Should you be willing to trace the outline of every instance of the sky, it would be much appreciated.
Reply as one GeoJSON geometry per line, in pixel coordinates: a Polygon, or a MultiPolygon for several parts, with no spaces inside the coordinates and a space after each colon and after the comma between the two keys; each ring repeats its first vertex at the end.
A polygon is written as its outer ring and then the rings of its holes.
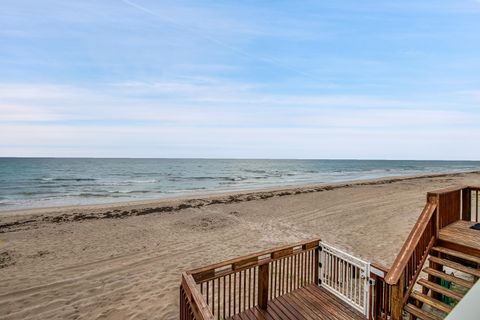
{"type": "Polygon", "coordinates": [[[451,159],[480,160],[480,0],[381,1],[357,0],[240,1],[66,0],[2,0],[0,14],[0,156],[95,157],[137,157],[365,159],[451,159]]]}

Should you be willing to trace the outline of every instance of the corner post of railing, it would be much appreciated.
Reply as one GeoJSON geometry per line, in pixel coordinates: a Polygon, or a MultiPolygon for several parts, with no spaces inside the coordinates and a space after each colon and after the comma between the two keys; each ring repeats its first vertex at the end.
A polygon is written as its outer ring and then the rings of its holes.
{"type": "Polygon", "coordinates": [[[401,320],[402,318],[403,300],[404,296],[405,278],[405,270],[401,275],[399,279],[396,284],[392,285],[391,296],[392,301],[391,299],[392,304],[391,311],[392,320],[401,320]]]}
{"type": "Polygon", "coordinates": [[[470,187],[467,187],[462,189],[462,220],[469,221],[471,220],[471,191],[470,187]]]}
{"type": "Polygon", "coordinates": [[[257,293],[258,301],[258,306],[263,310],[267,309],[268,300],[269,288],[269,264],[268,262],[263,264],[262,263],[259,267],[258,280],[258,295],[257,293]]]}
{"type": "Polygon", "coordinates": [[[314,256],[314,280],[316,285],[319,285],[320,283],[319,275],[320,259],[320,251],[321,249],[320,244],[315,251],[314,256]]]}
{"type": "Polygon", "coordinates": [[[433,205],[437,205],[434,215],[434,222],[435,220],[434,228],[434,232],[435,238],[439,238],[440,224],[440,213],[439,198],[439,194],[435,192],[428,192],[427,195],[427,203],[429,203],[433,205]]]}
{"type": "Polygon", "coordinates": [[[377,278],[377,275],[371,272],[370,277],[369,284],[370,288],[369,305],[369,310],[368,319],[370,320],[376,320],[379,313],[378,292],[377,294],[378,289],[380,286],[380,284],[377,278]]]}

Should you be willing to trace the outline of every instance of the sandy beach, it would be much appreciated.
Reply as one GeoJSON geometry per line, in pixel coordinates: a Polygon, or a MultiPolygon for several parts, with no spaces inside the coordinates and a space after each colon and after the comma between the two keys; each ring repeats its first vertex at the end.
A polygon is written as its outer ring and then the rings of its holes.
{"type": "Polygon", "coordinates": [[[392,262],[424,206],[426,192],[448,186],[464,184],[480,184],[480,173],[469,173],[433,175],[420,177],[392,178],[339,184],[328,186],[324,185],[193,197],[170,200],[34,210],[4,213],[0,217],[0,319],[176,319],[178,315],[178,287],[181,272],[190,269],[252,252],[309,238],[318,237],[357,256],[389,266],[392,262]]]}

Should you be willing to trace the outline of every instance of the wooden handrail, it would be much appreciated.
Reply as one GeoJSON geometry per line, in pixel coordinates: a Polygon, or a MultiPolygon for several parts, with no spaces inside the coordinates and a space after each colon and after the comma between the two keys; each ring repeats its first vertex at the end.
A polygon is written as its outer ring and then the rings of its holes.
{"type": "Polygon", "coordinates": [[[181,294],[183,293],[184,297],[180,297],[181,301],[180,302],[181,308],[183,303],[184,310],[181,309],[180,319],[210,320],[214,320],[214,316],[213,316],[203,298],[196,288],[195,282],[192,276],[184,272],[182,273],[181,294]]]}
{"type": "Polygon", "coordinates": [[[428,202],[425,206],[420,216],[409,235],[396,259],[395,260],[385,278],[385,283],[392,285],[397,284],[412,254],[415,249],[418,242],[434,213],[437,207],[436,203],[428,202]]]}
{"type": "Polygon", "coordinates": [[[227,318],[256,306],[263,309],[267,308],[268,301],[298,288],[318,282],[319,243],[321,239],[314,239],[295,244],[262,251],[252,254],[203,267],[182,274],[182,284],[180,290],[180,296],[181,320],[206,320],[227,318]]]}
{"type": "Polygon", "coordinates": [[[192,275],[196,282],[201,282],[214,279],[220,276],[223,276],[249,268],[263,264],[268,263],[273,260],[292,255],[298,251],[310,249],[319,246],[321,239],[318,238],[310,240],[295,243],[297,244],[283,246],[258,252],[248,255],[228,260],[192,270],[187,272],[188,274],[192,275]]]}
{"type": "Polygon", "coordinates": [[[381,271],[385,273],[386,276],[390,270],[391,269],[382,264],[378,262],[372,262],[371,264],[371,268],[372,267],[381,271]]]}

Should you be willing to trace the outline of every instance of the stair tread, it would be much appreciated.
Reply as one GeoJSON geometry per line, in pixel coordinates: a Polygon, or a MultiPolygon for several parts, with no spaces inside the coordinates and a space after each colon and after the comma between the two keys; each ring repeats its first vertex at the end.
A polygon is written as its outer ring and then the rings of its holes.
{"type": "Polygon", "coordinates": [[[427,304],[435,308],[448,314],[452,309],[452,307],[430,296],[424,294],[417,291],[413,291],[410,296],[411,297],[417,300],[427,304]]]}
{"type": "Polygon", "coordinates": [[[454,262],[450,260],[440,258],[432,256],[430,256],[429,259],[431,261],[451,268],[477,277],[480,277],[480,270],[465,266],[459,263],[454,262]]]}
{"type": "Polygon", "coordinates": [[[453,256],[479,264],[480,264],[480,257],[473,256],[462,252],[442,247],[436,246],[438,247],[433,247],[432,250],[434,250],[438,252],[453,256]]]}
{"type": "Polygon", "coordinates": [[[460,278],[453,275],[450,275],[438,270],[428,267],[427,267],[423,269],[423,271],[430,275],[455,283],[461,286],[469,289],[473,287],[474,283],[470,281],[463,279],[460,278]]]}
{"type": "Polygon", "coordinates": [[[424,279],[420,279],[419,281],[418,279],[418,284],[434,291],[459,301],[463,298],[464,294],[452,290],[444,287],[435,283],[424,279]]]}
{"type": "Polygon", "coordinates": [[[428,312],[417,307],[412,304],[408,304],[404,307],[405,311],[406,311],[420,319],[425,320],[442,320],[443,318],[428,312]]]}

